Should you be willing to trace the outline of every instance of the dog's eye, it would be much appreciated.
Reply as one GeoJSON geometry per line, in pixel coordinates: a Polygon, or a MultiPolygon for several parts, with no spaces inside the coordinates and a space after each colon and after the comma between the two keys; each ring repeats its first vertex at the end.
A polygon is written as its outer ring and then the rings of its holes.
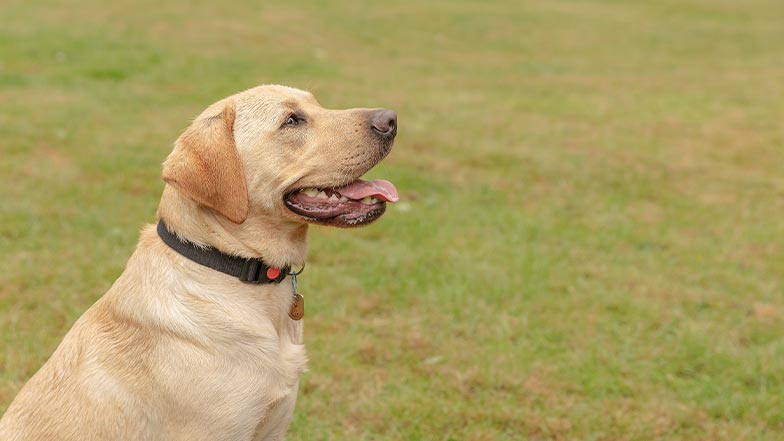
{"type": "Polygon", "coordinates": [[[300,120],[297,116],[292,114],[287,119],[284,125],[289,126],[296,126],[299,124],[300,120]]]}

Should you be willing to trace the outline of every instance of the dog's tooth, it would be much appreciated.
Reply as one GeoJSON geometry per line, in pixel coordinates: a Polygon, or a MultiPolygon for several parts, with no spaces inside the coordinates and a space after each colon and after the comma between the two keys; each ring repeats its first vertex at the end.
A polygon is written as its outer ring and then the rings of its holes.
{"type": "Polygon", "coordinates": [[[369,205],[373,204],[372,199],[374,199],[370,197],[366,197],[359,201],[363,204],[369,205]]]}
{"type": "Polygon", "coordinates": [[[344,196],[340,196],[342,197],[339,200],[342,202],[347,202],[348,200],[349,199],[344,196]]]}
{"type": "Polygon", "coordinates": [[[339,198],[334,194],[332,194],[329,198],[330,201],[339,201],[339,198]]]}
{"type": "Polygon", "coordinates": [[[312,197],[316,197],[319,191],[314,188],[308,188],[301,191],[307,194],[305,195],[312,197]]]}
{"type": "Polygon", "coordinates": [[[316,197],[323,199],[327,199],[328,198],[325,192],[324,191],[320,191],[317,195],[316,197]]]}

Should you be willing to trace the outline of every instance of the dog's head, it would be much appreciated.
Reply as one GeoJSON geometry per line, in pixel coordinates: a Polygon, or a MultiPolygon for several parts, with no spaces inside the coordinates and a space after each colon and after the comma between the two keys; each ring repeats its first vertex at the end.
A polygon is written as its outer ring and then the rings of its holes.
{"type": "Polygon", "coordinates": [[[386,202],[397,202],[398,196],[395,187],[386,180],[366,181],[358,179],[391,151],[397,128],[396,113],[385,109],[359,109],[333,110],[322,108],[311,93],[283,86],[261,86],[237,94],[213,104],[200,114],[177,140],[173,151],[164,163],[163,179],[187,196],[238,224],[243,223],[254,210],[277,213],[295,222],[308,222],[343,227],[363,225],[374,221],[384,213],[386,202]]]}

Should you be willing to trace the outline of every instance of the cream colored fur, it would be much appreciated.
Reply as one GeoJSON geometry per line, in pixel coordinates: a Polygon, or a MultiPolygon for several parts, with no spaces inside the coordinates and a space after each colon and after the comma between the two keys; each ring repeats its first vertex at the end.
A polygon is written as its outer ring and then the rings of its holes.
{"type": "MultiPolygon", "coordinates": [[[[294,408],[300,374],[307,368],[301,321],[292,321],[287,314],[292,296],[289,277],[279,284],[252,285],[192,262],[164,245],[151,225],[142,230],[138,246],[114,286],[78,320],[51,357],[20,391],[0,422],[0,441],[42,440],[283,440],[294,408]]],[[[307,222],[284,207],[283,198],[287,191],[308,186],[341,185],[357,179],[381,158],[361,146],[367,145],[366,131],[348,130],[366,124],[367,109],[323,110],[309,93],[281,86],[260,86],[220,101],[207,108],[181,137],[164,167],[165,186],[157,214],[182,238],[240,256],[261,257],[271,265],[300,267],[305,262],[307,222]],[[279,129],[291,110],[303,110],[309,117],[307,130],[286,132],[279,129]],[[183,162],[196,161],[198,173],[180,168],[183,162]]]]}

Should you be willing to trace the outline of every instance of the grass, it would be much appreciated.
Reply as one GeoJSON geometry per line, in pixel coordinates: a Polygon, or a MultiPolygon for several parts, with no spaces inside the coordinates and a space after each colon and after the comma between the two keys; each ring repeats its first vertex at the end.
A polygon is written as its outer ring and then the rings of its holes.
{"type": "Polygon", "coordinates": [[[281,83],[309,89],[328,107],[381,106],[397,109],[401,127],[393,154],[371,174],[395,181],[405,200],[370,228],[350,231],[312,228],[309,267],[299,282],[308,302],[306,330],[311,370],[304,377],[289,440],[431,440],[625,440],[678,439],[775,440],[784,432],[784,112],[784,11],[777,0],[654,2],[579,1],[401,2],[367,5],[349,1],[280,3],[221,2],[29,2],[9,0],[0,11],[0,411],[47,358],[76,318],[113,283],[134,247],[140,226],[153,220],[161,188],[160,163],[190,118],[218,98],[260,83],[281,83]]]}

